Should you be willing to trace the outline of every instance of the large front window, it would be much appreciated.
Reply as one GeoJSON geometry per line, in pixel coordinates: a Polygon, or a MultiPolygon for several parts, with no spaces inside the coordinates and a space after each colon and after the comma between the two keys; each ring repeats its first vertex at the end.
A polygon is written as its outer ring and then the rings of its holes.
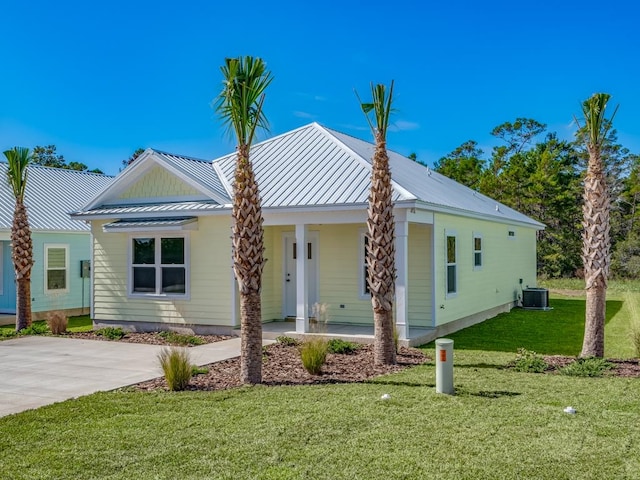
{"type": "Polygon", "coordinates": [[[131,272],[131,293],[135,294],[156,295],[187,295],[187,270],[185,237],[174,237],[148,236],[146,237],[136,237],[131,240],[132,257],[131,272]]]}

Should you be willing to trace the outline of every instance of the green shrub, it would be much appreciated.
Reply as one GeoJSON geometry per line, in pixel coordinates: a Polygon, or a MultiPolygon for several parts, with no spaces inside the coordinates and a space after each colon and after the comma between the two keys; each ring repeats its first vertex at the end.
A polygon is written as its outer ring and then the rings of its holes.
{"type": "Polygon", "coordinates": [[[520,348],[518,350],[516,358],[513,364],[513,368],[518,372],[535,373],[542,373],[548,369],[549,365],[545,362],[543,357],[535,352],[520,348]]]}
{"type": "Polygon", "coordinates": [[[205,367],[201,367],[197,365],[193,365],[192,364],[191,369],[192,376],[200,375],[202,374],[206,374],[209,372],[209,368],[205,367]]]}
{"type": "Polygon", "coordinates": [[[166,342],[170,344],[183,346],[192,345],[200,345],[205,343],[204,340],[194,335],[190,335],[182,334],[172,331],[161,331],[158,335],[163,338],[166,342]]]}
{"type": "Polygon", "coordinates": [[[46,323],[42,322],[35,322],[30,326],[23,329],[19,331],[19,335],[41,335],[49,333],[49,328],[46,323]]]}
{"type": "Polygon", "coordinates": [[[300,347],[300,353],[302,362],[305,369],[312,375],[317,375],[321,373],[321,366],[325,363],[328,349],[327,341],[322,338],[313,338],[313,339],[303,342],[300,347]]]}
{"type": "Polygon", "coordinates": [[[286,346],[298,346],[300,342],[296,339],[288,336],[277,336],[276,341],[280,344],[286,346]]]}
{"type": "Polygon", "coordinates": [[[564,375],[587,377],[600,377],[608,370],[612,369],[614,365],[606,360],[601,358],[593,357],[589,357],[585,358],[580,358],[568,365],[560,369],[559,372],[564,375]]]}
{"type": "Polygon", "coordinates": [[[360,345],[356,343],[342,340],[340,339],[332,339],[328,341],[328,352],[334,354],[351,354],[360,348],[360,345]]]}
{"type": "Polygon", "coordinates": [[[13,337],[17,335],[17,333],[15,330],[1,329],[0,330],[0,338],[8,338],[13,337]]]}
{"type": "Polygon", "coordinates": [[[164,374],[169,390],[174,391],[184,390],[187,386],[192,376],[193,367],[190,361],[190,356],[187,350],[183,348],[172,347],[163,349],[158,356],[159,362],[164,374]]]}
{"type": "Polygon", "coordinates": [[[120,327],[105,327],[95,331],[96,335],[101,336],[110,340],[118,340],[124,337],[127,333],[120,327]]]}

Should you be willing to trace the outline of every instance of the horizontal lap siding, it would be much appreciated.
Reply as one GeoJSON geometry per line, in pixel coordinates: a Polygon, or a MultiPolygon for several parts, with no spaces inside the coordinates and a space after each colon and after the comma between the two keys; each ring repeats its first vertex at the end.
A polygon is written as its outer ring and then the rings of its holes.
{"type": "Polygon", "coordinates": [[[266,264],[263,272],[262,293],[261,297],[262,303],[262,315],[263,321],[280,320],[283,318],[282,307],[282,273],[283,269],[282,246],[282,229],[279,227],[265,227],[265,254],[266,264]]]}
{"type": "Polygon", "coordinates": [[[34,264],[31,281],[32,311],[38,312],[62,309],[70,309],[90,306],[90,278],[84,279],[80,277],[80,260],[90,260],[90,236],[88,232],[80,234],[48,233],[36,233],[32,234],[33,244],[34,264]],[[46,272],[45,267],[45,244],[68,245],[69,263],[69,268],[67,272],[68,292],[60,293],[45,293],[46,272]]]}
{"type": "Polygon", "coordinates": [[[121,199],[142,198],[160,198],[172,196],[202,196],[202,193],[186,183],[160,166],[156,166],[147,173],[122,194],[118,197],[121,199]]]}
{"type": "Polygon", "coordinates": [[[536,233],[535,229],[436,213],[434,226],[436,285],[435,295],[437,325],[443,324],[514,301],[522,289],[518,279],[523,278],[523,286],[536,284],[536,233]],[[446,298],[446,282],[445,233],[447,229],[456,231],[458,285],[457,296],[446,298]],[[474,270],[473,261],[473,233],[478,233],[482,236],[483,251],[483,264],[481,270],[474,270]],[[515,232],[515,237],[508,236],[510,230],[515,232]]]}
{"type": "Polygon", "coordinates": [[[416,327],[432,327],[432,286],[431,277],[432,273],[431,262],[431,227],[427,225],[409,223],[408,247],[409,251],[408,272],[408,303],[409,325],[416,327]]]}
{"type": "Polygon", "coordinates": [[[98,320],[160,322],[227,326],[232,324],[232,295],[230,224],[230,219],[226,217],[201,217],[198,221],[198,230],[189,232],[190,250],[190,300],[131,298],[127,297],[128,256],[129,235],[122,233],[103,233],[102,228],[103,222],[93,222],[94,244],[94,318],[98,320]]]}
{"type": "Polygon", "coordinates": [[[364,225],[345,224],[347,225],[323,225],[310,228],[319,232],[319,255],[318,264],[320,272],[319,293],[319,303],[327,303],[330,322],[365,324],[370,325],[373,321],[372,307],[369,299],[360,299],[359,293],[360,271],[362,267],[360,244],[360,232],[364,225]],[[342,304],[346,308],[339,308],[342,304]]]}

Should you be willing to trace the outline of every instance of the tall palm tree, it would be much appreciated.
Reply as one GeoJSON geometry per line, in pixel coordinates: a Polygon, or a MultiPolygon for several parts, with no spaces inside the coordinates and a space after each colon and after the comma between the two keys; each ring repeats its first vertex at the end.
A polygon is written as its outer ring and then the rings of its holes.
{"type": "Polygon", "coordinates": [[[232,211],[233,225],[232,241],[233,253],[233,265],[240,292],[241,342],[241,382],[249,384],[256,384],[262,382],[262,347],[261,286],[262,274],[265,262],[264,255],[264,233],[262,223],[261,200],[250,157],[250,150],[257,128],[267,128],[268,123],[262,109],[266,89],[273,79],[262,58],[247,57],[227,58],[221,69],[224,78],[222,90],[217,99],[216,110],[227,127],[237,140],[237,155],[233,188],[233,207],[232,211]]]}
{"type": "Polygon", "coordinates": [[[604,357],[604,335],[606,304],[606,292],[610,261],[610,200],[601,153],[602,147],[617,110],[617,106],[609,120],[605,119],[605,110],[611,95],[604,93],[596,93],[581,104],[585,123],[584,128],[579,128],[578,134],[584,137],[589,157],[586,175],[584,182],[583,229],[583,257],[585,278],[586,302],[585,331],[581,356],[586,357],[593,356],[604,357]]]}
{"type": "Polygon", "coordinates": [[[371,293],[374,318],[374,362],[379,365],[396,363],[396,352],[394,339],[393,308],[396,275],[395,260],[395,226],[393,208],[391,172],[386,147],[386,136],[391,112],[394,82],[392,81],[388,90],[383,84],[371,85],[372,101],[368,103],[362,102],[358,95],[360,105],[375,138],[375,149],[372,162],[371,184],[368,205],[367,281],[371,293]],[[369,116],[373,112],[373,120],[369,116]]]}
{"type": "Polygon", "coordinates": [[[7,174],[9,184],[15,197],[15,207],[11,232],[12,258],[17,286],[16,331],[19,331],[31,325],[32,320],[31,301],[31,287],[30,280],[33,263],[33,247],[26,207],[24,203],[24,197],[28,176],[27,169],[31,156],[28,148],[20,147],[15,147],[4,152],[8,162],[7,174]]]}

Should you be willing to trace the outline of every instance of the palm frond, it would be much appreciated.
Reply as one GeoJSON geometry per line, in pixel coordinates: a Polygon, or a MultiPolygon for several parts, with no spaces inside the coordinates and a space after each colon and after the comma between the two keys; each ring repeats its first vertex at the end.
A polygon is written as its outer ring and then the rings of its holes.
{"type": "Polygon", "coordinates": [[[354,90],[369,126],[375,137],[379,134],[385,139],[389,123],[390,115],[395,111],[392,106],[394,82],[392,79],[388,92],[385,84],[375,84],[371,83],[371,88],[372,102],[363,102],[356,91],[354,90]],[[370,116],[373,111],[373,120],[370,116]]]}
{"type": "Polygon", "coordinates": [[[612,124],[613,119],[617,112],[619,106],[616,107],[612,115],[608,120],[605,116],[606,107],[612,95],[605,93],[596,93],[582,103],[582,110],[584,118],[587,137],[587,141],[592,145],[602,145],[612,124]]]}
{"type": "Polygon", "coordinates": [[[28,148],[24,147],[13,147],[15,148],[3,152],[8,162],[7,174],[9,183],[16,199],[22,202],[24,199],[24,194],[28,176],[27,167],[31,161],[32,157],[28,148]]]}
{"type": "Polygon", "coordinates": [[[257,57],[246,56],[246,57],[229,58],[225,59],[225,63],[221,68],[223,76],[223,88],[216,100],[215,109],[229,132],[234,134],[239,144],[248,145],[252,143],[257,128],[268,129],[268,122],[262,108],[264,100],[264,92],[273,79],[272,75],[266,68],[266,63],[261,59],[257,57]]]}

